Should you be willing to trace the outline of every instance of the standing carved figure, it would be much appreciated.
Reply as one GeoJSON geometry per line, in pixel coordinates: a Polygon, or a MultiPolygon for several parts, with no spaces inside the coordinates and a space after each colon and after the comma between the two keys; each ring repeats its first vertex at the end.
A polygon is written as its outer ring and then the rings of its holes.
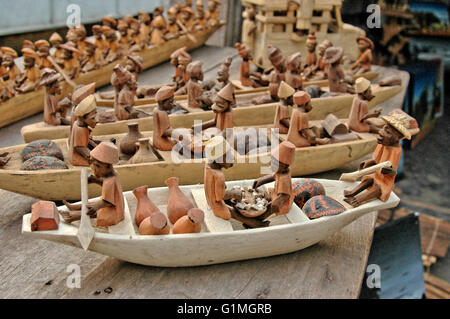
{"type": "Polygon", "coordinates": [[[242,23],[242,43],[248,47],[251,52],[253,52],[255,43],[255,36],[257,28],[256,23],[256,13],[255,6],[253,5],[248,5],[243,13],[243,17],[244,19],[242,23]]]}

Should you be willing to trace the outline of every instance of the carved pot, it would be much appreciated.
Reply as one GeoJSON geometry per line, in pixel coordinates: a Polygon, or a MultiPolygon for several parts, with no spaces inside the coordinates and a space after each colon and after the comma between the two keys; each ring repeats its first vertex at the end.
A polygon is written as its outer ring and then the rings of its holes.
{"type": "Polygon", "coordinates": [[[127,135],[121,140],[120,144],[120,148],[121,152],[128,155],[132,155],[136,153],[137,149],[137,145],[136,144],[140,138],[141,138],[145,137],[139,132],[138,123],[129,123],[128,126],[129,131],[127,135]]]}
{"type": "Polygon", "coordinates": [[[149,217],[145,218],[141,223],[139,227],[139,234],[142,235],[166,235],[170,233],[170,227],[167,221],[167,219],[165,215],[160,212],[154,214],[149,217]]]}
{"type": "Polygon", "coordinates": [[[188,211],[192,208],[194,208],[194,206],[187,196],[183,193],[179,187],[179,179],[176,177],[170,177],[165,182],[169,189],[170,194],[168,203],[167,212],[168,218],[173,225],[178,219],[187,214],[188,211]]]}
{"type": "Polygon", "coordinates": [[[151,216],[156,213],[161,213],[159,209],[148,197],[147,192],[148,186],[144,185],[133,190],[133,194],[134,194],[138,202],[135,217],[136,226],[140,226],[141,222],[146,218],[151,216]]]}
{"type": "Polygon", "coordinates": [[[203,211],[197,208],[193,208],[188,211],[187,215],[185,215],[178,219],[174,225],[172,230],[173,234],[199,233],[201,232],[201,224],[204,219],[204,215],[203,211]]]}
{"type": "Polygon", "coordinates": [[[136,153],[134,155],[129,161],[129,163],[134,164],[153,162],[159,161],[157,157],[153,151],[150,145],[150,139],[148,138],[140,138],[136,144],[138,149],[136,153]]]}

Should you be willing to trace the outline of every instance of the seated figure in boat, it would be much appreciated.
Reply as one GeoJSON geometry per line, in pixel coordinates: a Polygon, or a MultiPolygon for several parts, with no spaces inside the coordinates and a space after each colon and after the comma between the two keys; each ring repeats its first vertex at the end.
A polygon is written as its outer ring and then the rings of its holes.
{"type": "Polygon", "coordinates": [[[129,34],[131,42],[130,45],[131,46],[130,51],[132,52],[136,52],[140,51],[144,48],[146,44],[144,39],[140,32],[141,25],[139,21],[135,18],[131,18],[129,21],[129,34]]]}
{"type": "Polygon", "coordinates": [[[286,73],[285,78],[286,83],[290,85],[295,91],[298,91],[303,89],[302,67],[302,62],[301,58],[302,58],[301,52],[297,52],[289,56],[287,60],[287,69],[286,73]]]}
{"type": "Polygon", "coordinates": [[[293,106],[293,95],[295,91],[290,85],[283,81],[282,81],[279,87],[278,94],[279,102],[276,109],[274,121],[274,128],[278,129],[279,134],[287,134],[289,129],[289,121],[290,115],[289,106],[293,106]]]}
{"type": "Polygon", "coordinates": [[[16,77],[20,74],[20,70],[16,64],[15,65],[14,59],[17,58],[17,53],[14,49],[7,47],[1,47],[0,49],[2,56],[1,69],[1,73],[0,75],[1,79],[0,83],[1,87],[1,92],[0,92],[2,100],[6,100],[16,95],[15,85],[15,81],[16,77]]]}
{"type": "Polygon", "coordinates": [[[75,108],[73,112],[77,120],[73,124],[70,134],[69,141],[69,155],[68,159],[70,164],[74,166],[89,166],[91,158],[90,157],[90,152],[98,145],[97,141],[93,140],[91,136],[91,130],[95,128],[97,124],[96,115],[97,117],[97,107],[94,94],[92,94],[83,99],[75,108]]]}
{"type": "Polygon", "coordinates": [[[157,149],[163,151],[169,151],[173,148],[176,143],[176,141],[171,138],[172,134],[172,130],[170,124],[168,113],[176,106],[174,102],[174,91],[173,87],[167,86],[162,86],[156,94],[156,98],[158,106],[153,112],[153,146],[157,149]]]}
{"type": "Polygon", "coordinates": [[[58,102],[57,95],[61,94],[61,90],[59,82],[61,75],[54,70],[53,69],[45,68],[42,72],[40,83],[40,87],[45,87],[44,106],[44,121],[46,124],[55,126],[58,125],[70,125],[70,120],[65,118],[68,110],[66,105],[62,105],[58,102]]]}
{"type": "Polygon", "coordinates": [[[161,45],[165,43],[166,41],[164,34],[166,33],[166,23],[164,18],[160,15],[157,16],[153,18],[152,25],[153,29],[151,33],[150,42],[153,45],[161,45]]]}
{"type": "Polygon", "coordinates": [[[197,0],[196,3],[196,7],[197,13],[195,19],[195,29],[200,31],[206,29],[208,26],[208,21],[206,17],[206,14],[204,9],[203,2],[202,0],[197,0]]]}
{"type": "Polygon", "coordinates": [[[268,57],[273,67],[273,69],[269,75],[269,94],[264,95],[253,99],[252,102],[257,105],[262,104],[270,103],[278,101],[278,91],[280,83],[285,80],[286,65],[286,61],[279,49],[271,45],[268,45],[268,57]]]}
{"type": "Polygon", "coordinates": [[[353,189],[344,191],[345,201],[354,207],[357,207],[366,202],[378,199],[382,201],[387,201],[394,187],[395,179],[402,152],[402,147],[399,140],[405,139],[411,139],[411,136],[419,131],[417,125],[412,126],[411,121],[406,114],[399,113],[380,117],[387,123],[379,132],[378,145],[373,154],[372,159],[364,161],[360,165],[360,169],[364,169],[387,161],[391,162],[392,168],[383,168],[372,174],[364,176],[361,183],[353,189]]]}
{"type": "Polygon", "coordinates": [[[52,64],[48,58],[50,53],[50,45],[48,41],[44,40],[39,40],[34,43],[37,50],[38,59],[37,64],[38,65],[40,69],[50,68],[54,68],[53,64],[52,64]]]}
{"type": "Polygon", "coordinates": [[[78,78],[81,71],[80,68],[80,64],[78,58],[78,51],[75,47],[74,43],[72,42],[68,42],[60,46],[64,51],[63,52],[63,69],[71,80],[72,79],[78,78]]]}
{"type": "Polygon", "coordinates": [[[125,19],[121,19],[118,21],[118,25],[117,30],[118,30],[120,34],[119,45],[123,53],[124,52],[128,52],[130,45],[131,41],[128,30],[129,30],[129,26],[126,20],[125,19]]]}
{"type": "Polygon", "coordinates": [[[318,47],[318,53],[319,57],[315,68],[313,68],[314,77],[313,78],[314,80],[318,80],[327,79],[328,73],[327,75],[327,70],[328,64],[324,63],[323,60],[327,48],[334,46],[333,45],[329,40],[324,40],[318,47]]]}
{"type": "Polygon", "coordinates": [[[87,39],[85,42],[86,46],[85,47],[85,55],[84,59],[80,60],[80,64],[81,72],[83,73],[87,73],[94,70],[99,69],[103,64],[104,59],[103,58],[100,50],[98,50],[93,39],[87,39]]]}
{"type": "Polygon", "coordinates": [[[330,94],[338,94],[347,93],[354,94],[354,90],[348,83],[349,80],[346,77],[341,67],[340,67],[342,60],[343,55],[343,51],[344,51],[342,47],[330,47],[325,51],[325,55],[323,59],[323,63],[329,64],[328,70],[328,74],[329,88],[330,94]]]}
{"type": "Polygon", "coordinates": [[[273,214],[280,215],[288,214],[293,203],[294,199],[291,177],[290,166],[294,163],[295,155],[295,147],[290,141],[285,141],[272,151],[271,158],[271,166],[273,174],[261,177],[254,181],[253,188],[256,189],[261,186],[275,181],[274,189],[268,189],[271,194],[272,201],[266,213],[258,217],[259,220],[263,221],[273,214]]]}
{"type": "Polygon", "coordinates": [[[195,24],[195,13],[192,9],[191,7],[186,6],[181,9],[181,24],[184,25],[185,28],[187,32],[192,32],[194,28],[195,24]]]}
{"type": "Polygon", "coordinates": [[[355,82],[355,86],[357,95],[354,97],[353,102],[350,113],[348,125],[349,129],[356,132],[365,133],[369,132],[374,133],[378,133],[380,129],[384,126],[384,121],[380,119],[376,119],[381,113],[381,109],[376,109],[373,113],[369,113],[369,108],[368,103],[375,97],[372,94],[370,81],[360,76],[355,82]]]}
{"type": "Polygon", "coordinates": [[[363,36],[357,38],[358,47],[360,52],[359,53],[358,58],[354,65],[352,65],[352,71],[354,75],[359,75],[371,71],[371,65],[373,61],[373,57],[372,52],[374,49],[374,43],[367,37],[363,36]]]}
{"type": "Polygon", "coordinates": [[[316,66],[317,62],[316,48],[317,44],[317,40],[315,34],[315,32],[310,32],[307,37],[306,44],[308,52],[307,59],[304,71],[304,76],[305,78],[309,78],[314,75],[314,70],[316,66]]]}
{"type": "Polygon", "coordinates": [[[101,20],[102,25],[113,29],[116,28],[117,24],[117,22],[115,18],[111,15],[110,15],[103,17],[101,20]]]}
{"type": "Polygon", "coordinates": [[[60,48],[60,45],[63,44],[63,40],[61,36],[56,32],[55,32],[50,36],[49,41],[52,46],[52,51],[51,55],[54,59],[57,64],[61,66],[63,65],[62,57],[63,53],[63,49],[60,48]]]}
{"type": "Polygon", "coordinates": [[[181,31],[179,26],[177,23],[177,18],[178,10],[176,6],[171,6],[167,12],[167,14],[168,22],[166,32],[164,36],[166,40],[169,40],[177,38],[181,35],[181,31]]]}
{"type": "MultiPolygon", "coordinates": [[[[91,166],[93,174],[88,177],[88,183],[100,185],[102,189],[100,200],[92,201],[87,204],[88,211],[87,214],[92,218],[97,218],[96,227],[109,227],[117,224],[124,219],[124,199],[119,176],[113,165],[119,162],[118,148],[110,142],[103,142],[91,151],[91,166]]],[[[71,204],[66,201],[63,201],[69,211],[59,211],[67,224],[81,219],[81,204],[71,204]]]]}
{"type": "Polygon", "coordinates": [[[143,46],[149,46],[150,44],[151,21],[149,14],[145,12],[139,11],[138,14],[138,20],[140,24],[139,32],[143,46]]]}
{"type": "Polygon", "coordinates": [[[138,74],[142,72],[143,70],[143,58],[137,55],[127,55],[127,58],[125,68],[127,71],[131,72],[136,81],[138,81],[138,74]]]}
{"type": "Polygon", "coordinates": [[[321,145],[328,144],[331,140],[328,138],[321,138],[321,131],[316,127],[310,127],[308,120],[308,112],[312,111],[311,98],[308,93],[302,91],[294,93],[293,100],[295,107],[288,124],[289,130],[287,134],[287,140],[297,147],[307,147],[313,145],[321,145]]]}
{"type": "Polygon", "coordinates": [[[97,48],[101,53],[102,58],[106,58],[107,54],[108,54],[109,44],[108,42],[104,37],[102,30],[102,26],[98,25],[94,25],[92,28],[93,35],[95,38],[95,44],[97,48]]]}
{"type": "Polygon", "coordinates": [[[24,93],[36,90],[40,87],[39,86],[40,76],[41,72],[39,68],[36,64],[38,57],[36,53],[33,49],[29,48],[23,48],[22,51],[24,59],[24,71],[20,75],[16,77],[16,90],[21,93],[24,93]]]}
{"type": "Polygon", "coordinates": [[[254,59],[253,58],[250,49],[244,44],[242,44],[238,42],[238,43],[234,44],[237,49],[242,60],[240,68],[240,81],[242,85],[256,88],[262,86],[249,77],[251,76],[250,60],[254,59]]]}
{"type": "Polygon", "coordinates": [[[105,58],[105,62],[107,63],[111,63],[119,59],[123,56],[123,53],[120,48],[117,35],[115,30],[109,27],[104,26],[103,28],[102,26],[102,31],[108,44],[107,54],[105,58]]]}
{"type": "Polygon", "coordinates": [[[220,16],[219,18],[220,13],[220,9],[219,7],[221,4],[220,0],[208,0],[208,15],[207,13],[208,24],[211,26],[215,26],[219,24],[220,22],[220,16]]]}
{"type": "Polygon", "coordinates": [[[207,95],[203,93],[203,88],[202,83],[204,76],[202,69],[202,61],[195,61],[190,63],[187,67],[186,71],[189,76],[189,80],[186,86],[187,87],[188,101],[188,106],[192,108],[201,108],[207,110],[211,108],[211,102],[207,95]]]}
{"type": "Polygon", "coordinates": [[[135,93],[138,85],[134,77],[130,72],[125,70],[124,75],[120,80],[122,87],[119,93],[117,98],[117,102],[115,108],[115,114],[118,121],[125,120],[147,117],[152,115],[134,107],[135,101],[135,93]]]}
{"type": "Polygon", "coordinates": [[[85,60],[86,52],[86,48],[87,44],[86,43],[87,35],[87,31],[84,25],[80,24],[80,25],[74,28],[75,32],[77,36],[77,38],[76,47],[79,52],[78,57],[81,62],[84,58],[85,60]]]}

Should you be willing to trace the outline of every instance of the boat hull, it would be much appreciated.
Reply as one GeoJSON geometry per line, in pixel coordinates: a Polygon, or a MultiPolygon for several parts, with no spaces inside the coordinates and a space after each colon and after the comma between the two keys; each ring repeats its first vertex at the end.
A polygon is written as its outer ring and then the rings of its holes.
{"type": "MultiPolygon", "coordinates": [[[[340,215],[327,217],[295,223],[272,226],[265,228],[226,232],[155,236],[125,235],[118,235],[103,233],[96,233],[90,245],[89,250],[133,263],[149,266],[172,267],[181,267],[209,265],[258,258],[284,254],[294,252],[309,247],[325,239],[362,216],[378,210],[394,207],[398,204],[399,200],[396,194],[392,194],[387,202],[373,201],[354,209],[348,210],[340,215]]],[[[69,225],[63,224],[65,234],[58,234],[54,231],[31,232],[29,222],[31,214],[23,216],[22,234],[76,247],[81,247],[77,235],[77,228],[69,225]]],[[[344,183],[336,181],[326,181],[336,184],[336,193],[341,193],[344,187],[353,187],[357,183],[344,183]]]]}

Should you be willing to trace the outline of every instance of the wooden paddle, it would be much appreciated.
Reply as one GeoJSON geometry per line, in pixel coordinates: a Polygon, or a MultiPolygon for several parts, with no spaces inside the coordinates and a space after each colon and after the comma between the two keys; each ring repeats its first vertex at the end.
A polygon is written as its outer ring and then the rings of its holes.
{"type": "Polygon", "coordinates": [[[340,178],[339,180],[342,181],[354,182],[359,179],[358,178],[374,173],[378,170],[384,168],[392,168],[392,164],[390,161],[388,161],[381,163],[367,168],[350,173],[343,173],[340,178]]]}
{"type": "Polygon", "coordinates": [[[88,210],[87,206],[88,202],[88,168],[84,166],[81,170],[81,192],[82,206],[80,226],[79,225],[77,236],[83,249],[87,250],[94,236],[95,232],[91,224],[90,218],[87,214],[88,210]]]}
{"type": "Polygon", "coordinates": [[[63,76],[67,83],[73,87],[74,88],[77,86],[75,82],[71,80],[69,76],[65,73],[51,56],[48,56],[47,58],[52,64],[59,73],[63,76]]]}

